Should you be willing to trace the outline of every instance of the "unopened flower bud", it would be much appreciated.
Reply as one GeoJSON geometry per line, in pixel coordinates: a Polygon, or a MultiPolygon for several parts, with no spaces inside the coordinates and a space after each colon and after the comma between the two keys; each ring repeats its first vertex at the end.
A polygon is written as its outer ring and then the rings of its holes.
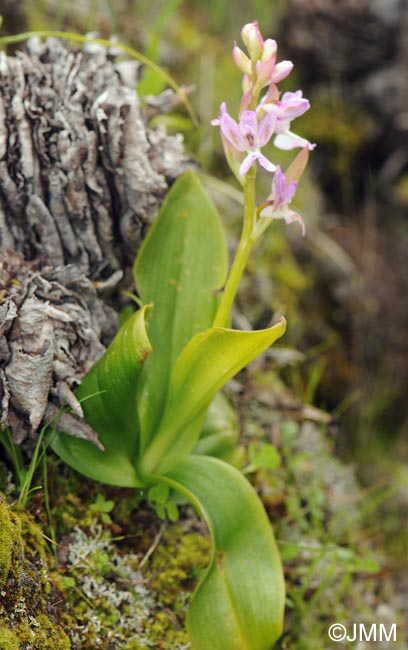
{"type": "Polygon", "coordinates": [[[278,83],[284,79],[290,74],[293,69],[294,65],[291,61],[284,60],[275,65],[274,73],[271,77],[271,83],[278,83]]]}
{"type": "Polygon", "coordinates": [[[241,34],[242,39],[244,43],[248,50],[251,60],[255,62],[258,61],[262,53],[264,45],[264,41],[259,29],[258,23],[256,20],[255,22],[246,24],[242,29],[241,34]]]}
{"type": "Polygon", "coordinates": [[[277,42],[272,39],[266,39],[263,45],[262,52],[260,56],[261,63],[264,63],[271,59],[276,59],[277,49],[277,42]]]}
{"type": "Polygon", "coordinates": [[[246,75],[252,75],[252,68],[250,59],[246,55],[237,45],[235,45],[232,52],[234,61],[238,68],[246,75]]]}

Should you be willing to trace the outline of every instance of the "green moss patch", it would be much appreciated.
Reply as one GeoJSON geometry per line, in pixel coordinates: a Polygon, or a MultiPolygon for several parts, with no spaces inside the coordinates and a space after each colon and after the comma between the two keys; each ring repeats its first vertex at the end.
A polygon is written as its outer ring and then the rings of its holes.
{"type": "Polygon", "coordinates": [[[9,511],[4,499],[0,496],[0,578],[1,582],[0,601],[0,650],[69,650],[71,646],[68,635],[64,632],[65,621],[62,620],[61,611],[55,608],[55,603],[61,600],[61,594],[54,584],[47,565],[45,543],[41,533],[28,514],[9,511]]]}

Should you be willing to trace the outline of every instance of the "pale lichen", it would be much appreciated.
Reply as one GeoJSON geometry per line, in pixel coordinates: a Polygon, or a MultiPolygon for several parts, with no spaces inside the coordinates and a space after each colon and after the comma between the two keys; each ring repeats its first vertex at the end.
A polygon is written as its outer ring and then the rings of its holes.
{"type": "Polygon", "coordinates": [[[127,547],[126,552],[120,551],[109,530],[95,522],[87,531],[76,526],[69,538],[69,548],[66,567],[69,599],[76,612],[81,611],[81,616],[75,629],[71,629],[71,638],[75,648],[98,647],[118,647],[128,650],[151,648],[167,650],[187,650],[189,644],[184,624],[188,599],[195,583],[196,571],[208,561],[209,541],[204,537],[195,533],[182,534],[179,528],[164,532],[161,542],[146,563],[142,563],[143,555],[131,552],[127,547]]]}

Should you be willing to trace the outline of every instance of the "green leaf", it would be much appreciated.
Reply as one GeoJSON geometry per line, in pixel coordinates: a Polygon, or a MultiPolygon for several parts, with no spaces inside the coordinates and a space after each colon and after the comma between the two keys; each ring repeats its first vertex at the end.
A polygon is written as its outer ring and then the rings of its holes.
{"type": "Polygon", "coordinates": [[[158,483],[149,489],[148,494],[148,498],[151,502],[163,505],[167,502],[170,493],[170,489],[168,485],[162,483],[158,483]]]}
{"type": "Polygon", "coordinates": [[[218,292],[224,285],[227,267],[227,256],[222,226],[216,209],[195,174],[190,171],[180,176],[167,195],[156,221],[150,230],[139,252],[134,269],[135,282],[143,303],[153,303],[153,310],[148,323],[148,331],[154,352],[147,361],[139,401],[139,412],[141,424],[141,448],[143,452],[155,432],[163,411],[168,389],[171,368],[183,348],[194,335],[209,328],[213,320],[218,302],[218,292]]]}
{"type": "Polygon", "coordinates": [[[166,512],[167,516],[171,522],[175,523],[178,521],[179,517],[179,512],[177,504],[172,501],[168,501],[166,504],[166,512]]]}
{"type": "Polygon", "coordinates": [[[164,414],[154,438],[141,460],[141,471],[148,473],[166,473],[187,456],[196,445],[206,412],[214,396],[223,385],[251,361],[276,341],[285,332],[286,321],[282,320],[267,330],[251,331],[238,331],[221,328],[213,328],[195,336],[184,349],[176,361],[171,377],[168,397],[164,414]]]}
{"type": "Polygon", "coordinates": [[[91,512],[102,513],[110,513],[113,509],[115,505],[115,502],[111,500],[106,500],[104,495],[98,494],[94,503],[89,505],[89,509],[91,512]]]}
{"type": "Polygon", "coordinates": [[[62,581],[65,587],[68,588],[72,588],[76,586],[76,581],[74,577],[65,575],[66,576],[62,576],[62,581]]]}
{"type": "Polygon", "coordinates": [[[267,443],[262,443],[252,442],[249,446],[249,453],[250,467],[251,471],[255,471],[259,469],[268,469],[272,470],[278,468],[281,463],[281,458],[278,451],[274,445],[267,443]]]}
{"type": "Polygon", "coordinates": [[[238,470],[217,459],[201,456],[192,456],[161,480],[167,480],[171,486],[185,494],[202,514],[208,524],[213,544],[212,562],[194,594],[187,620],[188,628],[194,650],[270,650],[282,632],[283,615],[285,595],[281,563],[269,520],[259,499],[251,486],[238,470]]]}
{"type": "Polygon", "coordinates": [[[233,458],[239,438],[239,425],[236,411],[230,404],[226,397],[221,392],[216,394],[210,405],[205,417],[204,423],[200,433],[200,438],[192,453],[210,456],[215,456],[230,463],[233,458]]]}
{"type": "Polygon", "coordinates": [[[136,398],[138,382],[146,359],[152,350],[145,328],[145,316],[150,307],[146,306],[127,319],[102,357],[86,376],[75,394],[81,402],[86,420],[99,435],[104,451],[99,450],[95,445],[62,432],[57,433],[51,444],[55,452],[67,463],[86,476],[105,483],[125,487],[134,487],[142,485],[135,468],[138,451],[139,429],[136,398]]]}

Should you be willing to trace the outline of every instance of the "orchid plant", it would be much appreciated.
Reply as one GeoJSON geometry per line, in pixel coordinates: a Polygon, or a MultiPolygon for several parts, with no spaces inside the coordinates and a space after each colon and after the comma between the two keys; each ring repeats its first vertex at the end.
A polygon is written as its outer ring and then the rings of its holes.
{"type": "Polygon", "coordinates": [[[253,246],[274,218],[300,222],[304,233],[304,221],[290,206],[312,145],[289,130],[291,121],[310,107],[300,91],[280,95],[277,85],[293,68],[291,61],[276,62],[277,44],[271,39],[263,40],[256,22],[243,27],[242,36],[248,55],[235,45],[233,58],[243,75],[243,93],[237,122],[228,114],[225,102],[213,124],[219,126],[227,160],[244,190],[245,207],[241,240],[229,274],[224,236],[217,210],[192,171],[188,171],[174,183],[134,262],[134,280],[142,306],[123,324],[109,348],[84,379],[77,391],[88,423],[97,431],[103,449],[59,431],[52,445],[63,460],[88,477],[112,485],[149,489],[151,495],[178,492],[192,503],[208,524],[213,546],[212,560],[193,597],[187,619],[193,650],[269,650],[281,634],[285,595],[282,569],[271,526],[262,505],[251,485],[231,463],[239,434],[235,415],[218,390],[247,364],[285,333],[284,318],[268,329],[257,331],[239,331],[230,328],[231,310],[246,263],[253,246]],[[285,173],[260,151],[274,137],[275,146],[285,149],[302,149],[285,173]],[[257,205],[255,190],[257,164],[271,175],[271,194],[257,205]]]}

